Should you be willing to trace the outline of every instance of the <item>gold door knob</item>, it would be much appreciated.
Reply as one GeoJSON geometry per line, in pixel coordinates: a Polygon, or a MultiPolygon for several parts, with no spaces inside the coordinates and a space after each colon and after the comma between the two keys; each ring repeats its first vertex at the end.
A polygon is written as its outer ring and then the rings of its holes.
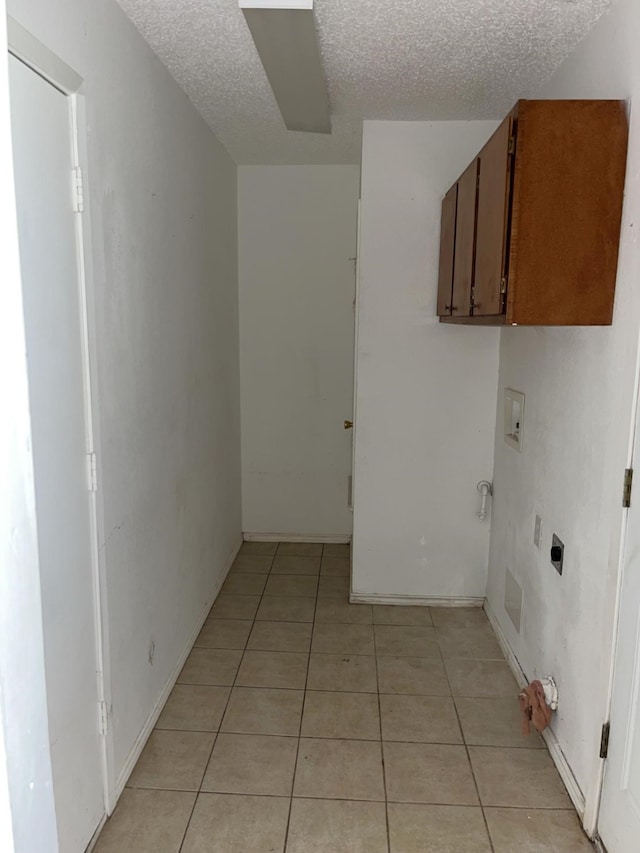
{"type": "Polygon", "coordinates": [[[353,422],[349,420],[345,420],[344,423],[344,429],[347,430],[353,428],[353,422]]]}

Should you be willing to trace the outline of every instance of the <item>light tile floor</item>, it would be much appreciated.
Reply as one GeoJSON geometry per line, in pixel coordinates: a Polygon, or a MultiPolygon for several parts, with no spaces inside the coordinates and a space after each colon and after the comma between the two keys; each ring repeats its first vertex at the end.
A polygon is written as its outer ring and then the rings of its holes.
{"type": "Polygon", "coordinates": [[[113,815],[99,838],[96,853],[307,853],[585,853],[591,849],[541,738],[520,735],[517,687],[482,610],[348,605],[349,546],[245,542],[113,815]]]}

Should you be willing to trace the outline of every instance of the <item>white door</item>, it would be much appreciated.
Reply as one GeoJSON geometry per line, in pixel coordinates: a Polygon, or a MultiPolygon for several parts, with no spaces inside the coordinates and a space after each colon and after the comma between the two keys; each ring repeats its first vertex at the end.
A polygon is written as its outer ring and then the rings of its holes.
{"type": "Polygon", "coordinates": [[[356,239],[356,253],[354,269],[354,279],[355,277],[353,308],[354,312],[354,338],[353,361],[353,383],[352,432],[351,473],[348,504],[349,502],[349,509],[353,512],[354,505],[355,469],[356,414],[357,400],[357,377],[358,343],[359,276],[360,236],[361,202],[359,198],[357,210],[356,239]]]}
{"type": "Polygon", "coordinates": [[[91,508],[87,463],[88,442],[84,387],[83,308],[80,296],[77,236],[72,191],[72,129],[70,99],[17,59],[10,57],[11,112],[32,430],[50,742],[60,853],[84,851],[103,814],[102,767],[98,721],[91,508]]]}
{"type": "MultiPolygon", "coordinates": [[[[620,610],[616,650],[609,750],[606,763],[602,798],[598,827],[598,833],[609,853],[636,853],[640,848],[640,483],[636,482],[627,521],[620,610]]],[[[633,456],[636,465],[640,465],[640,430],[636,429],[633,456]]],[[[636,480],[640,480],[640,470],[636,470],[636,480]]]]}

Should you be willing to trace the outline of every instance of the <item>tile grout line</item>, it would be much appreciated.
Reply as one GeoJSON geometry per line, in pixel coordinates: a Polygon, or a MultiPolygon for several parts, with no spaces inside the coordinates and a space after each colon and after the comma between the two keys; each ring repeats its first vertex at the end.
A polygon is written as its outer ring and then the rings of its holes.
{"type": "Polygon", "coordinates": [[[320,558],[320,567],[316,589],[316,596],[314,608],[314,618],[312,624],[311,635],[307,660],[307,668],[303,696],[303,701],[300,719],[295,760],[291,788],[290,801],[284,840],[283,853],[286,853],[287,848],[289,841],[289,834],[295,787],[297,769],[302,733],[302,727],[306,702],[308,680],[309,676],[311,652],[315,625],[315,617],[318,601],[318,594],[320,573],[322,564],[322,556],[324,552],[324,543],[321,547],[320,558]]]}
{"type": "MultiPolygon", "coordinates": [[[[183,837],[177,853],[182,853],[193,815],[202,791],[202,787],[213,753],[229,704],[247,648],[248,642],[255,623],[258,610],[264,594],[264,588],[254,614],[251,627],[249,630],[233,681],[233,683],[230,687],[226,703],[221,716],[208,759],[205,765],[193,806],[187,822],[183,837]]],[[[277,549],[272,556],[270,569],[267,578],[270,574],[277,549]]],[[[214,600],[212,607],[216,604],[214,600]]]]}
{"type": "MultiPolygon", "coordinates": [[[[489,843],[491,853],[495,853],[492,836],[490,832],[484,807],[480,793],[466,738],[458,710],[445,661],[438,638],[437,640],[443,663],[444,672],[451,692],[451,699],[458,724],[469,766],[472,776],[482,816],[483,822],[489,843]]],[[[439,636],[436,631],[436,638],[439,636]]]]}
{"type": "Polygon", "coordinates": [[[387,850],[391,853],[390,827],[389,821],[387,784],[386,775],[385,754],[382,727],[382,720],[381,699],[378,666],[378,655],[375,634],[374,610],[372,606],[372,621],[374,626],[372,630],[374,639],[374,650],[378,707],[379,717],[380,739],[380,745],[384,794],[385,818],[387,845],[387,850]]]}

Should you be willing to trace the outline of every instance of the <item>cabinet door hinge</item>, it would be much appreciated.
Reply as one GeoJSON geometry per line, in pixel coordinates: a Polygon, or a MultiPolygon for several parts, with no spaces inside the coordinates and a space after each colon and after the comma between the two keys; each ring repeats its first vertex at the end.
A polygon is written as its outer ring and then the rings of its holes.
{"type": "Polygon", "coordinates": [[[623,508],[629,508],[631,504],[631,499],[633,475],[633,469],[630,468],[625,469],[623,484],[623,493],[622,504],[623,508]]]}
{"type": "Polygon", "coordinates": [[[508,146],[508,154],[510,155],[514,154],[515,150],[515,139],[514,135],[509,137],[508,146]]]}
{"type": "Polygon", "coordinates": [[[103,700],[98,702],[98,708],[99,720],[98,724],[99,728],[99,734],[104,737],[107,733],[108,723],[108,714],[107,705],[106,701],[103,700]]]}
{"type": "Polygon", "coordinates": [[[599,755],[601,759],[606,759],[608,755],[608,750],[610,734],[610,722],[606,722],[602,727],[600,747],[599,755]]]}
{"type": "Polygon", "coordinates": [[[88,487],[90,492],[97,492],[97,461],[95,452],[91,452],[87,454],[87,467],[88,487]]]}
{"type": "Polygon", "coordinates": [[[77,166],[72,169],[73,205],[74,212],[84,212],[84,186],[82,169],[78,166],[77,166]]]}

